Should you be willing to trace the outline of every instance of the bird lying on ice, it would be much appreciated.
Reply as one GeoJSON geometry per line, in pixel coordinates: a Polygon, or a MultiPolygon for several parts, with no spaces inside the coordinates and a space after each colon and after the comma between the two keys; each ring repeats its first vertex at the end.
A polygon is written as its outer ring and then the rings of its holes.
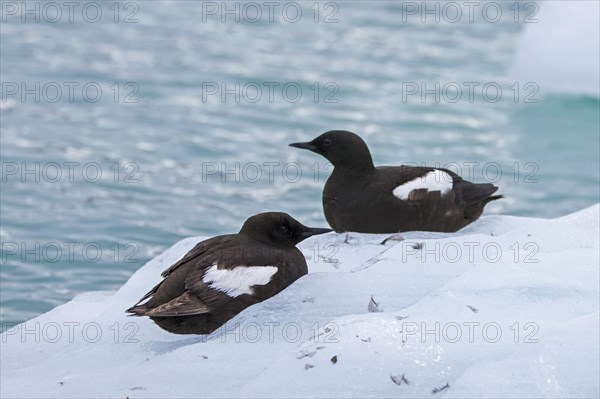
{"type": "Polygon", "coordinates": [[[209,334],[246,308],[274,296],[307,273],[307,265],[304,257],[296,245],[307,237],[332,231],[328,229],[307,227],[285,213],[270,212],[255,215],[247,219],[239,233],[219,236],[200,242],[181,259],[162,273],[164,280],[154,287],[135,305],[125,311],[137,316],[148,316],[161,328],[176,334],[209,334]]]}
{"type": "Polygon", "coordinates": [[[333,164],[334,170],[325,185],[322,198],[325,216],[330,226],[337,232],[386,233],[394,233],[406,231],[421,231],[454,232],[466,226],[479,218],[486,204],[503,197],[499,195],[491,195],[499,189],[491,184],[477,184],[464,180],[451,170],[428,167],[401,166],[391,167],[375,167],[369,150],[365,142],[357,134],[347,131],[329,131],[309,142],[293,143],[290,146],[309,150],[323,156],[333,164]]]}

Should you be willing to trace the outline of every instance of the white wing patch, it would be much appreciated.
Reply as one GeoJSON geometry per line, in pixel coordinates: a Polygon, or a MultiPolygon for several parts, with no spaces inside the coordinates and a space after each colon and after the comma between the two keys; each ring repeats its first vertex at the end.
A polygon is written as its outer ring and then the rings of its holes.
{"type": "Polygon", "coordinates": [[[211,287],[221,291],[232,297],[236,297],[243,294],[253,294],[252,285],[264,285],[268,283],[273,275],[277,272],[278,268],[273,266],[255,266],[251,267],[243,266],[238,266],[232,269],[218,269],[216,263],[206,271],[203,277],[203,281],[211,287]]]}
{"type": "Polygon", "coordinates": [[[453,182],[452,178],[448,173],[441,170],[436,169],[421,177],[416,178],[405,183],[395,188],[393,191],[394,196],[402,200],[408,200],[410,192],[416,189],[426,189],[429,191],[440,191],[442,195],[447,194],[453,188],[453,182]]]}

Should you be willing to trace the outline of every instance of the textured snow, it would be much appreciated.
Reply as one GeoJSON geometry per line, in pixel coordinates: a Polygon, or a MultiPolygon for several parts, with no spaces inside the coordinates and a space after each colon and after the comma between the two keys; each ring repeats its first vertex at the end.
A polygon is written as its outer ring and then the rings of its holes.
{"type": "Polygon", "coordinates": [[[167,333],[145,318],[126,317],[124,311],[161,279],[159,274],[202,239],[198,237],[182,240],[138,270],[118,292],[89,292],[34,319],[5,331],[1,336],[0,397],[468,397],[599,397],[599,204],[555,220],[489,216],[459,232],[450,234],[414,232],[401,234],[381,244],[388,235],[350,234],[347,244],[344,236],[333,233],[311,238],[300,245],[308,261],[310,273],[273,298],[246,310],[210,336],[180,336],[167,333]]]}

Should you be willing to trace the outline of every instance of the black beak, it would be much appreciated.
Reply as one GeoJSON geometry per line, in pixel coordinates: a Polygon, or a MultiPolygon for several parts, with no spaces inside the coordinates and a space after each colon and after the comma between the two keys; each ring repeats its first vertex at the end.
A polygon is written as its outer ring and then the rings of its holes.
{"type": "Polygon", "coordinates": [[[326,233],[334,231],[332,229],[324,228],[308,228],[307,226],[306,230],[301,233],[301,236],[302,240],[306,239],[312,236],[326,233]]]}
{"type": "Polygon", "coordinates": [[[293,143],[289,144],[289,146],[312,151],[316,151],[317,147],[310,142],[301,142],[297,143],[293,143]]]}

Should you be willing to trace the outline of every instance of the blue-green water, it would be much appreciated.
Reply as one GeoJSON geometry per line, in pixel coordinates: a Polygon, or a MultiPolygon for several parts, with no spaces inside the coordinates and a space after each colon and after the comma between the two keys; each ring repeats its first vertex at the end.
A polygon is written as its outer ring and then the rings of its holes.
{"type": "Polygon", "coordinates": [[[239,7],[239,23],[231,14],[222,22],[222,3],[143,1],[101,4],[102,18],[93,24],[93,9],[84,17],[79,7],[69,23],[66,4],[59,22],[48,8],[38,22],[4,6],[1,28],[1,150],[2,165],[1,216],[1,322],[19,322],[46,311],[83,291],[116,289],[143,263],[184,237],[235,232],[248,215],[267,210],[284,210],[307,224],[325,225],[319,197],[329,169],[324,159],[286,146],[291,142],[311,139],[329,129],[348,129],[361,134],[369,144],[377,164],[421,163],[452,167],[471,180],[495,182],[507,199],[490,204],[487,213],[556,218],[599,201],[599,98],[573,92],[552,94],[552,87],[516,81],[509,73],[525,23],[514,21],[510,3],[503,3],[503,17],[493,23],[476,13],[472,23],[466,16],[459,22],[422,20],[397,2],[298,2],[303,13],[296,23],[295,7],[282,17],[283,2],[274,11],[272,22],[265,6],[257,23],[255,10],[239,7]]]}

